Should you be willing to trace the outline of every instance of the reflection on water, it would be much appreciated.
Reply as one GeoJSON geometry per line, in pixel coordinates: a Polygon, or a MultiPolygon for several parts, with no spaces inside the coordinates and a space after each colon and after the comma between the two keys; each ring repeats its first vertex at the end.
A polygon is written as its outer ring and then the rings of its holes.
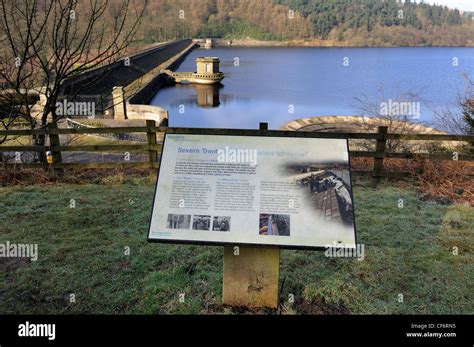
{"type": "Polygon", "coordinates": [[[462,94],[466,85],[461,74],[474,72],[474,49],[454,47],[392,48],[285,48],[277,47],[253,48],[231,47],[192,51],[176,71],[194,71],[196,56],[218,56],[221,61],[220,68],[226,75],[220,86],[198,85],[178,85],[161,89],[151,101],[150,105],[157,105],[169,110],[169,126],[221,128],[257,128],[260,122],[268,122],[271,129],[276,129],[290,120],[321,115],[359,115],[361,110],[356,107],[358,98],[376,102],[382,98],[380,91],[383,87],[383,100],[397,100],[402,93],[417,93],[421,107],[420,122],[433,124],[434,109],[455,105],[458,93],[462,94]],[[459,65],[453,68],[452,57],[458,57],[459,65]],[[343,66],[344,57],[349,57],[349,66],[343,66]]]}
{"type": "Polygon", "coordinates": [[[224,86],[221,84],[208,85],[190,84],[177,84],[172,87],[167,87],[161,90],[165,92],[171,88],[176,88],[175,92],[183,95],[179,100],[179,106],[184,105],[185,107],[192,108],[197,106],[205,108],[210,107],[218,107],[220,104],[220,90],[224,86]]]}
{"type": "Polygon", "coordinates": [[[219,90],[222,86],[220,83],[215,85],[192,85],[196,89],[197,97],[197,104],[202,107],[214,107],[219,106],[220,102],[219,94],[219,90]]]}
{"type": "Polygon", "coordinates": [[[161,95],[174,95],[175,97],[166,104],[168,110],[175,110],[180,108],[183,106],[190,112],[198,112],[202,108],[217,108],[222,104],[230,104],[233,102],[249,102],[248,98],[234,96],[226,93],[222,93],[224,86],[222,83],[210,85],[205,85],[186,83],[165,87],[160,90],[161,95]]]}

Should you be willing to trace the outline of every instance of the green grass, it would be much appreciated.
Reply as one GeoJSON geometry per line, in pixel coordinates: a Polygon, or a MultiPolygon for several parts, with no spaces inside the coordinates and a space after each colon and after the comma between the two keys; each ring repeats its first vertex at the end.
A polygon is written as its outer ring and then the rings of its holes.
{"type": "MultiPolygon", "coordinates": [[[[2,216],[0,243],[39,243],[39,260],[31,263],[0,259],[0,313],[104,313],[108,314],[125,313],[171,313],[228,313],[232,311],[221,305],[223,247],[191,246],[147,243],[146,238],[154,186],[144,179],[129,179],[123,184],[105,184],[37,186],[0,188],[0,209],[2,216]],[[180,293],[185,293],[185,303],[178,302],[180,293]],[[75,199],[76,208],[70,208],[70,199],[75,199]],[[75,295],[76,303],[70,303],[70,293],[75,295]],[[126,247],[130,247],[130,256],[125,255],[126,247]]],[[[474,208],[462,205],[444,206],[418,200],[410,191],[386,187],[375,189],[358,186],[354,188],[358,242],[365,244],[365,258],[362,262],[354,259],[326,258],[323,251],[282,251],[280,279],[283,313],[311,313],[325,307],[336,307],[336,312],[391,314],[474,314],[473,286],[474,280],[472,226],[474,222],[474,208]],[[286,301],[291,293],[297,301],[292,305],[286,301]],[[403,209],[397,207],[399,197],[405,200],[403,209]],[[458,255],[453,255],[453,247],[458,247],[458,255]],[[403,302],[398,302],[399,294],[403,294],[403,302]]]]}

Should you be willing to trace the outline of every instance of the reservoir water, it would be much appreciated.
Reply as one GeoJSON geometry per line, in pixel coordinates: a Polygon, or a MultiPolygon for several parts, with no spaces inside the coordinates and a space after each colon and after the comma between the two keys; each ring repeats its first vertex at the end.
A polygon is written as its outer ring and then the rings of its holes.
{"type": "Polygon", "coordinates": [[[176,71],[196,71],[195,58],[201,56],[215,56],[221,58],[220,70],[226,74],[221,86],[178,85],[161,89],[149,104],[162,106],[169,111],[170,126],[222,128],[257,128],[260,122],[268,122],[271,129],[277,129],[288,121],[299,118],[328,115],[359,115],[363,113],[360,108],[362,104],[378,107],[381,101],[395,100],[420,102],[420,117],[416,121],[435,126],[435,110],[445,107],[455,107],[458,95],[464,93],[467,84],[462,74],[467,74],[474,80],[474,48],[423,47],[419,48],[252,48],[228,47],[230,48],[197,49],[191,52],[176,71]],[[367,100],[361,104],[357,99],[367,100]]]}

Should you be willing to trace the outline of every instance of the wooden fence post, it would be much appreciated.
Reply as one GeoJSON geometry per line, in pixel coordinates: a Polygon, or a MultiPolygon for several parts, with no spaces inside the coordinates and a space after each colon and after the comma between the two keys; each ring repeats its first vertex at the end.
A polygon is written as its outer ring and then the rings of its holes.
{"type": "Polygon", "coordinates": [[[374,185],[378,185],[381,180],[381,174],[383,167],[383,162],[385,153],[387,138],[386,140],[386,135],[388,131],[388,126],[378,126],[378,133],[382,135],[381,138],[376,140],[376,154],[374,158],[374,163],[372,180],[374,185]]]}
{"type": "MultiPolygon", "coordinates": [[[[64,173],[64,169],[56,167],[54,167],[57,164],[61,164],[62,162],[62,156],[60,151],[56,151],[55,152],[54,147],[60,146],[60,141],[59,134],[53,134],[49,133],[49,141],[50,145],[52,148],[52,153],[54,171],[58,174],[61,175],[64,173]]],[[[47,124],[48,129],[57,129],[57,124],[54,122],[47,124]]]]}
{"type": "MultiPolygon", "coordinates": [[[[224,246],[223,288],[223,303],[227,305],[257,308],[259,307],[278,308],[279,298],[279,281],[280,249],[277,247],[256,247],[224,246]]],[[[260,123],[260,130],[268,130],[268,123],[260,123]]]]}
{"type": "Polygon", "coordinates": [[[156,131],[152,130],[150,130],[150,127],[155,127],[156,125],[155,121],[153,120],[146,120],[147,132],[147,141],[149,148],[148,152],[149,156],[149,168],[152,169],[156,169],[156,166],[158,161],[157,156],[158,158],[158,153],[156,149],[152,147],[157,145],[157,140],[156,131]]]}

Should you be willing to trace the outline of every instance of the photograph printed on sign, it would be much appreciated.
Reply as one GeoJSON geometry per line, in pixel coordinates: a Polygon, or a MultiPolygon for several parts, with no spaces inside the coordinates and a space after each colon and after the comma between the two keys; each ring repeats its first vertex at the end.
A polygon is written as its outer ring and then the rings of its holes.
{"type": "Polygon", "coordinates": [[[210,228],[210,224],[211,216],[205,215],[197,215],[193,216],[193,224],[192,229],[195,230],[209,230],[210,228]]]}
{"type": "Polygon", "coordinates": [[[195,243],[273,245],[290,248],[306,247],[313,248],[323,248],[334,243],[355,248],[355,238],[354,213],[346,139],[214,135],[166,134],[161,161],[168,163],[160,167],[149,233],[149,241],[170,241],[195,243]]]}
{"type": "Polygon", "coordinates": [[[217,216],[213,218],[213,225],[212,230],[215,231],[226,231],[224,232],[230,231],[230,222],[231,218],[229,217],[221,216],[217,216]]]}
{"type": "Polygon", "coordinates": [[[259,235],[273,235],[286,236],[290,236],[290,215],[264,214],[260,214],[260,226],[259,235]]]}

